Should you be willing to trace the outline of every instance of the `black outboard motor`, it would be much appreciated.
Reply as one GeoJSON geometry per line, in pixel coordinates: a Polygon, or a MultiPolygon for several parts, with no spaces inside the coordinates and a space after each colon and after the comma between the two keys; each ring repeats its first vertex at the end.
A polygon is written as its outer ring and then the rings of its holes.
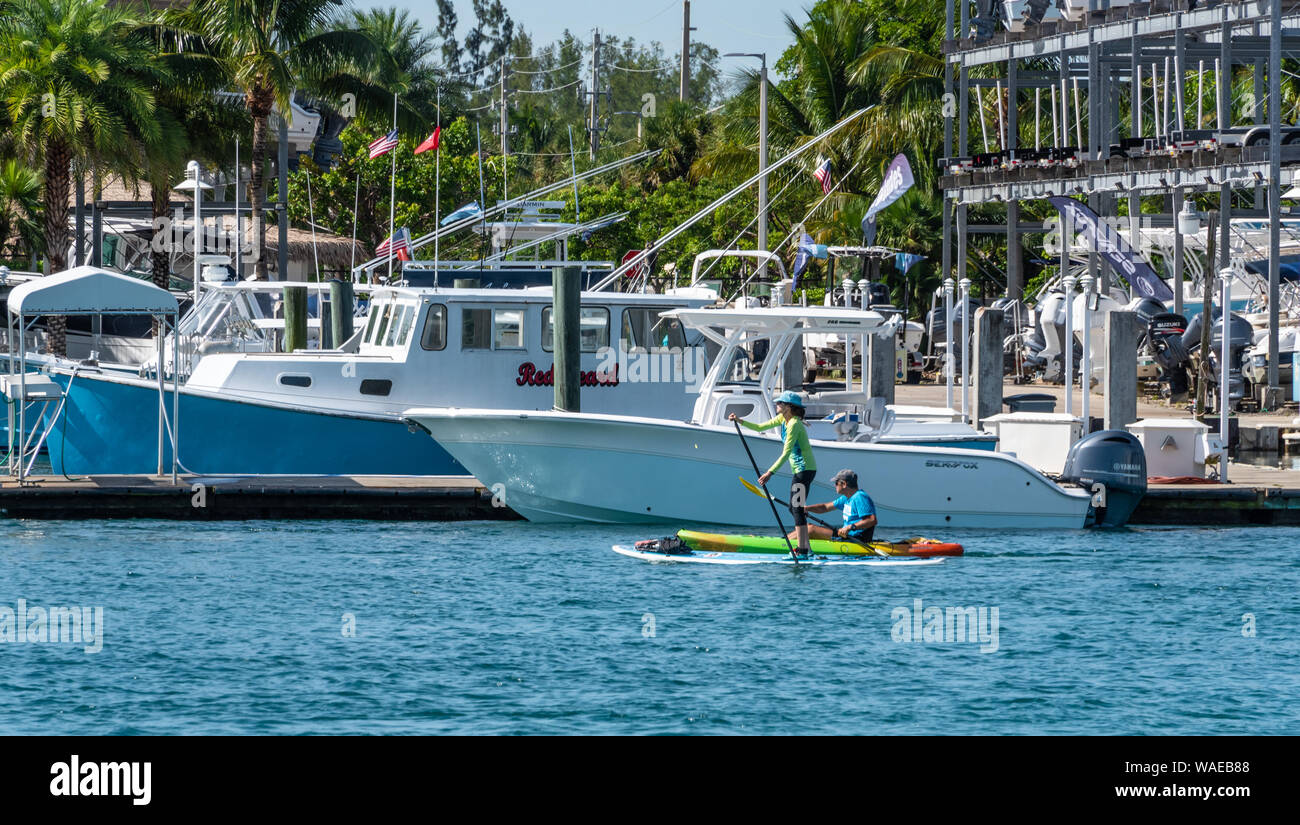
{"type": "Polygon", "coordinates": [[[1095,526],[1119,527],[1125,524],[1144,496],[1147,489],[1147,465],[1141,444],[1135,436],[1123,430],[1102,430],[1089,435],[1074,444],[1068,454],[1061,477],[1062,482],[1077,485],[1094,493],[1090,523],[1095,526]]]}
{"type": "MultiPolygon", "coordinates": [[[[1253,343],[1254,332],[1249,322],[1242,316],[1232,312],[1229,322],[1229,403],[1244,398],[1244,382],[1241,369],[1244,355],[1253,343]]],[[[1222,333],[1221,312],[1216,308],[1211,317],[1211,352],[1209,356],[1211,367],[1211,382],[1217,388],[1220,369],[1218,361],[1222,348],[1222,333]]],[[[1183,344],[1189,354],[1199,351],[1204,312],[1191,319],[1183,336],[1183,344]]]]}
{"type": "Polygon", "coordinates": [[[1147,328],[1147,340],[1159,370],[1159,381],[1168,385],[1171,401],[1176,404],[1182,403],[1189,391],[1188,369],[1190,364],[1190,357],[1185,346],[1183,337],[1187,324],[1184,316],[1172,313],[1161,313],[1150,317],[1147,328]]]}

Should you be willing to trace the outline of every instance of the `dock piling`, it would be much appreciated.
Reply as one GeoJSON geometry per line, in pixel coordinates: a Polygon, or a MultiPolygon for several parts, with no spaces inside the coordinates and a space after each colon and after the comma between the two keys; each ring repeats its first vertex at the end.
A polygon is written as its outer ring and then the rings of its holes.
{"type": "Polygon", "coordinates": [[[285,327],[284,342],[284,352],[307,349],[307,287],[303,286],[285,286],[283,299],[285,327]]]}
{"type": "Polygon", "coordinates": [[[554,377],[555,409],[561,411],[580,412],[580,304],[581,299],[580,280],[580,268],[571,266],[553,268],[553,308],[552,315],[554,326],[554,377]]]}
{"type": "Polygon", "coordinates": [[[895,336],[868,335],[867,340],[867,373],[866,378],[868,397],[883,397],[886,404],[893,404],[895,400],[896,371],[895,366],[895,336]]]}
{"type": "Polygon", "coordinates": [[[342,346],[353,336],[354,292],[352,282],[335,279],[330,282],[329,296],[330,314],[330,323],[332,334],[332,345],[337,348],[342,346]]]}
{"type": "Polygon", "coordinates": [[[1136,312],[1116,311],[1106,314],[1105,321],[1106,359],[1105,364],[1105,428],[1110,429],[1123,429],[1129,424],[1137,420],[1137,343],[1139,335],[1139,320],[1136,312]]]}
{"type": "Polygon", "coordinates": [[[1003,385],[1003,362],[1002,335],[1003,311],[980,307],[975,314],[974,346],[975,356],[974,372],[975,392],[975,412],[971,425],[978,428],[985,419],[1000,413],[1002,405],[1003,385]]]}

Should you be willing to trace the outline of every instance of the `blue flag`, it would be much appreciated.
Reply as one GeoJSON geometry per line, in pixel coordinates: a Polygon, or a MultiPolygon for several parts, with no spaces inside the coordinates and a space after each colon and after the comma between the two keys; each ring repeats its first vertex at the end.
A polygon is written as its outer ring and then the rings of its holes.
{"type": "Polygon", "coordinates": [[[925,256],[912,253],[899,252],[895,256],[895,267],[905,275],[909,271],[911,267],[925,258],[925,256]]]}
{"type": "Polygon", "coordinates": [[[905,154],[900,153],[892,161],[884,176],[880,191],[864,217],[861,226],[865,246],[874,245],[876,230],[875,216],[900,198],[914,183],[914,178],[905,154]]]}
{"type": "Polygon", "coordinates": [[[1148,297],[1163,302],[1172,300],[1174,296],[1168,285],[1158,277],[1152,268],[1123,239],[1113,227],[1102,222],[1098,215],[1085,204],[1072,198],[1062,197],[1053,197],[1048,199],[1064,216],[1069,215],[1075,232],[1084,236],[1089,245],[1108,260],[1112,266],[1133,288],[1134,296],[1148,297]]]}
{"type": "Polygon", "coordinates": [[[792,291],[797,289],[800,277],[812,259],[826,259],[828,255],[827,246],[814,243],[813,238],[805,231],[800,239],[792,276],[792,291]]]}

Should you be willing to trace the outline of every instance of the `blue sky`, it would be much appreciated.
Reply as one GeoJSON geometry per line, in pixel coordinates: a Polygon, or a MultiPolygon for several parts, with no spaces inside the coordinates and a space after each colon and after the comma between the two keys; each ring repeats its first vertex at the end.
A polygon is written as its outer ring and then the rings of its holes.
{"type": "MultiPolygon", "coordinates": [[[[567,28],[574,33],[589,39],[592,28],[624,38],[633,37],[639,42],[661,41],[666,53],[673,54],[680,50],[682,18],[682,0],[644,0],[634,3],[611,0],[503,0],[513,20],[523,26],[537,45],[552,42],[567,28]]],[[[697,28],[692,37],[711,44],[721,52],[767,52],[770,66],[792,41],[783,23],[783,11],[800,20],[804,18],[803,8],[812,6],[812,0],[693,0],[691,5],[692,25],[697,28]]],[[[429,29],[436,27],[437,7],[433,0],[394,0],[390,2],[359,2],[365,6],[396,6],[410,10],[429,29]]],[[[471,0],[454,0],[462,32],[473,17],[471,0]]]]}

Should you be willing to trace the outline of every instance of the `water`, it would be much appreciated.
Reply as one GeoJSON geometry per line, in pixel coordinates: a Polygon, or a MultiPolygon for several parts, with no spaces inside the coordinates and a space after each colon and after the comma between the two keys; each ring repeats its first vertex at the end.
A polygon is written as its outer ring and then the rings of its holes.
{"type": "Polygon", "coordinates": [[[1300,529],[1136,529],[1108,532],[944,532],[967,545],[968,556],[918,570],[657,565],[615,555],[609,544],[658,534],[645,528],[566,528],[513,523],[428,524],[340,522],[0,522],[0,606],[103,606],[103,650],[87,654],[81,644],[0,643],[0,734],[693,733],[1050,733],[1151,734],[1300,733],[1300,673],[1294,664],[1300,652],[1300,529]],[[998,607],[997,651],[981,654],[978,642],[894,642],[894,608],[912,608],[917,598],[927,607],[998,607]],[[344,636],[347,614],[355,616],[355,637],[344,636]],[[1254,614],[1254,637],[1244,635],[1246,613],[1254,614]]]}
{"type": "Polygon", "coordinates": [[[1248,464],[1253,466],[1268,467],[1279,469],[1300,471],[1300,455],[1261,451],[1240,451],[1233,456],[1232,460],[1237,463],[1248,464]]]}

